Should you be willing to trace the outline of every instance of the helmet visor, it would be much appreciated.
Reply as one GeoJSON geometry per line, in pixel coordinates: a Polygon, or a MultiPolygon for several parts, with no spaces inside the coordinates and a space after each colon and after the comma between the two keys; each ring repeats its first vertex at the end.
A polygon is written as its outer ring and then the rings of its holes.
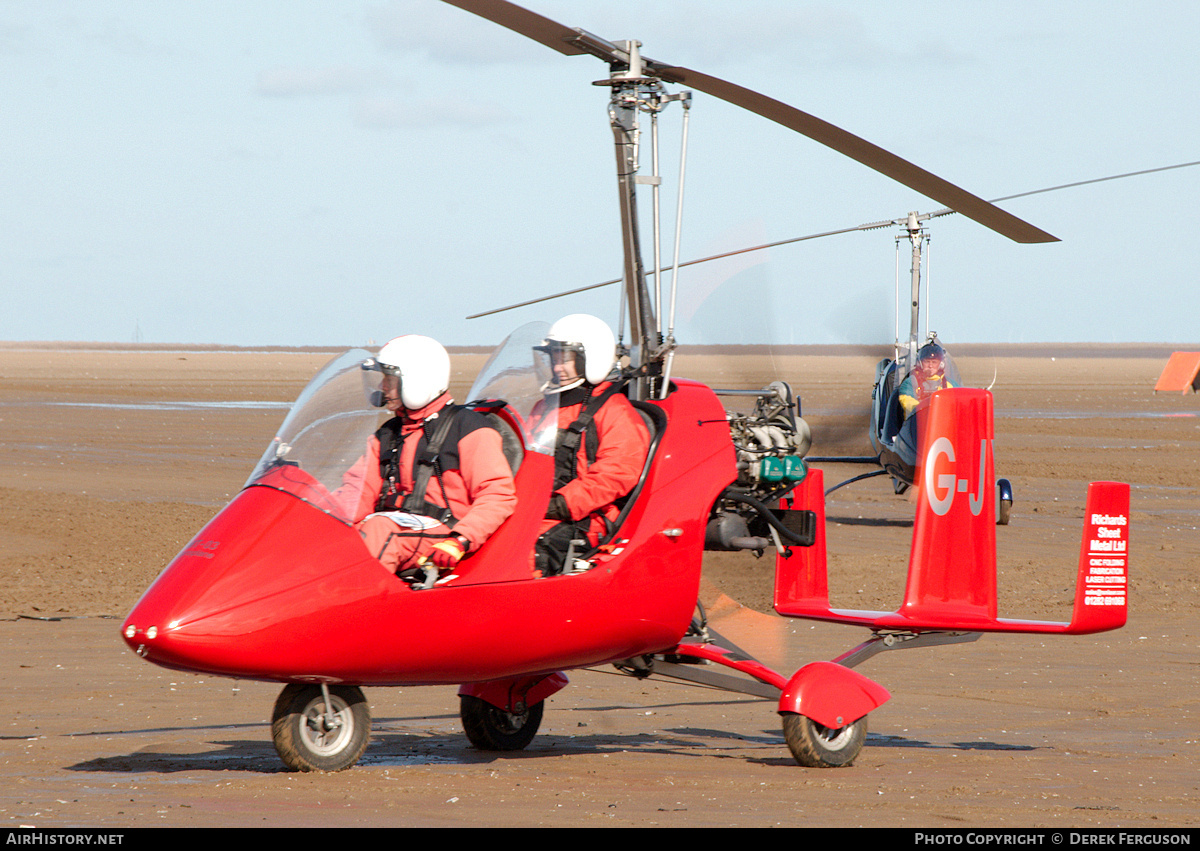
{"type": "Polygon", "coordinates": [[[535,359],[535,366],[538,376],[542,380],[544,393],[553,393],[572,388],[583,383],[585,372],[585,347],[579,343],[547,339],[540,345],[534,347],[535,359]]]}
{"type": "Polygon", "coordinates": [[[374,358],[366,358],[360,365],[360,369],[365,397],[372,406],[378,408],[385,407],[390,401],[399,400],[402,383],[402,377],[398,368],[381,362],[374,358]]]}

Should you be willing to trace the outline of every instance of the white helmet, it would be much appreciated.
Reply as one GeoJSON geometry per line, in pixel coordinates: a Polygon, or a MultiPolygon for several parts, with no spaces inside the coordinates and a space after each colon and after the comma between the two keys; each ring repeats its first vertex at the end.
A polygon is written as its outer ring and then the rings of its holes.
{"type": "Polygon", "coordinates": [[[559,392],[581,385],[584,380],[593,385],[601,383],[611,372],[616,362],[616,346],[614,334],[608,324],[594,316],[586,314],[571,314],[560,319],[552,325],[542,345],[536,349],[552,354],[563,351],[574,351],[576,356],[576,368],[580,376],[578,380],[563,386],[547,386],[547,392],[559,392]]]}
{"type": "MultiPolygon", "coordinates": [[[[448,353],[441,344],[429,337],[418,335],[405,335],[393,339],[382,347],[377,357],[364,361],[361,369],[394,375],[400,379],[400,401],[409,411],[423,408],[445,393],[449,386],[450,364],[448,353]]],[[[382,407],[383,401],[382,394],[372,397],[373,403],[382,407]]]]}

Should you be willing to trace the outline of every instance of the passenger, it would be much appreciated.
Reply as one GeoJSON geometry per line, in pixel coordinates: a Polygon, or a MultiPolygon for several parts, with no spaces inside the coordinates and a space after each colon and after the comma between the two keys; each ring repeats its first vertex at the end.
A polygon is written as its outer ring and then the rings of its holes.
{"type": "Polygon", "coordinates": [[[544,576],[562,573],[572,540],[581,539],[594,547],[620,511],[619,502],[636,485],[647,455],[650,438],[646,425],[622,391],[623,383],[607,380],[616,364],[616,347],[613,333],[604,321],[588,314],[570,314],[552,325],[539,350],[550,357],[552,375],[542,389],[546,397],[557,396],[557,436],[554,483],[542,531],[536,545],[535,566],[544,576]]]}
{"type": "Polygon", "coordinates": [[[446,350],[433,339],[415,334],[395,338],[362,364],[365,383],[375,405],[387,408],[394,415],[368,440],[367,451],[345,474],[338,494],[358,503],[350,510],[369,551],[387,570],[427,588],[437,578],[437,569],[452,569],[465,555],[478,549],[514,511],[517,501],[512,472],[502,450],[501,437],[480,413],[454,404],[448,392],[450,364],[446,350]]]}
{"type": "Polygon", "coordinates": [[[907,419],[920,403],[937,391],[954,386],[946,377],[946,351],[935,341],[926,344],[917,352],[916,363],[914,367],[898,389],[903,418],[907,419]]]}

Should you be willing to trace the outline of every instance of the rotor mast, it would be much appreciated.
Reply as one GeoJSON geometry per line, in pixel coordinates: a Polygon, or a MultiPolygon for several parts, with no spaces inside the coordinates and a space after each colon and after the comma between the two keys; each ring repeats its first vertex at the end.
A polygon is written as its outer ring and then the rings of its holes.
{"type": "MultiPolygon", "coordinates": [[[[920,295],[922,252],[923,244],[928,238],[928,232],[920,223],[928,216],[921,216],[915,212],[910,212],[906,219],[895,222],[904,229],[897,237],[897,243],[906,238],[909,240],[911,249],[910,274],[910,323],[909,336],[904,348],[907,353],[907,363],[911,364],[915,362],[916,352],[921,344],[920,335],[920,295]]],[[[897,340],[897,358],[899,358],[900,341],[897,340]]]]}
{"type": "Polygon", "coordinates": [[[674,347],[674,340],[663,338],[648,284],[642,255],[636,188],[639,182],[657,183],[659,177],[640,178],[640,112],[658,112],[666,100],[660,79],[646,74],[639,50],[640,42],[630,40],[610,43],[583,31],[580,40],[580,47],[594,39],[610,64],[610,77],[594,84],[610,87],[609,117],[614,139],[623,251],[623,283],[629,321],[630,343],[630,363],[635,375],[629,392],[634,399],[648,399],[654,394],[656,381],[663,375],[663,366],[674,347]]]}

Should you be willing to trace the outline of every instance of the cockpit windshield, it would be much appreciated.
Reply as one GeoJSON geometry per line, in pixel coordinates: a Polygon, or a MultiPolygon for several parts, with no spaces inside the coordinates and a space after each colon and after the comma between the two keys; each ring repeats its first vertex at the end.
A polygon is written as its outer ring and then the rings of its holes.
{"type": "Polygon", "coordinates": [[[346,522],[353,522],[352,511],[358,500],[334,498],[345,473],[362,455],[368,439],[386,418],[387,412],[373,405],[364,390],[361,365],[373,356],[365,349],[352,349],[334,358],[310,382],[298,398],[245,485],[265,484],[284,490],[316,505],[346,522]]]}
{"type": "MultiPolygon", "coordinates": [[[[332,359],[304,389],[245,484],[264,485],[284,490],[349,523],[354,523],[367,495],[360,493],[363,476],[346,474],[363,463],[369,440],[391,414],[378,405],[378,393],[371,393],[372,382],[363,383],[364,365],[374,364],[373,354],[364,349],[352,349],[332,359]]],[[[543,398],[541,387],[544,379],[534,347],[542,342],[549,327],[544,323],[532,323],[517,330],[495,350],[467,395],[471,401],[501,400],[506,417],[527,451],[552,455],[557,434],[554,397],[543,398]]]]}
{"type": "Polygon", "coordinates": [[[526,450],[553,455],[557,436],[557,418],[551,415],[556,409],[557,396],[542,394],[551,371],[545,353],[537,350],[544,342],[550,326],[544,322],[531,322],[516,329],[493,353],[480,372],[468,395],[471,401],[500,399],[505,401],[510,412],[518,418],[525,431],[523,436],[526,450]]]}

